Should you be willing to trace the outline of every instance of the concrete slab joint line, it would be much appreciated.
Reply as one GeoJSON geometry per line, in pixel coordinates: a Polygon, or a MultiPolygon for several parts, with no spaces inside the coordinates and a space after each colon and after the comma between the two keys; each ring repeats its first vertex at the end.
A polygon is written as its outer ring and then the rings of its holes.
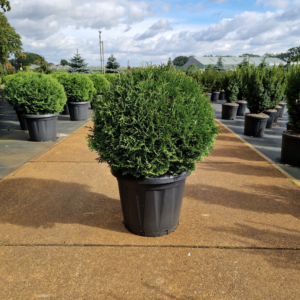
{"type": "Polygon", "coordinates": [[[299,187],[300,189],[300,181],[295,178],[284,170],[279,166],[272,160],[266,156],[254,147],[241,137],[219,120],[217,119],[215,119],[217,122],[223,126],[247,146],[263,158],[271,165],[286,177],[293,183],[299,187]]]}

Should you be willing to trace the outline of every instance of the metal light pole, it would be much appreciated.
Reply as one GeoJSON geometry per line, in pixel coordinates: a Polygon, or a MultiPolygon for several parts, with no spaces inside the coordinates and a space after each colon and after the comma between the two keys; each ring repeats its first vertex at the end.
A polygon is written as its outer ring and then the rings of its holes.
{"type": "Polygon", "coordinates": [[[103,65],[104,61],[102,64],[103,55],[102,57],[102,50],[101,35],[101,31],[99,31],[99,38],[100,52],[100,64],[102,74],[103,72],[103,65]]]}

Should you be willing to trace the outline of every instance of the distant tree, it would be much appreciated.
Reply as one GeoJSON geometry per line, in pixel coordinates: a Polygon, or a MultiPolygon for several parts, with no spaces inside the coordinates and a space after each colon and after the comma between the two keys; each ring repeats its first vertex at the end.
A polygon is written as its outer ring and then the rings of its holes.
{"type": "Polygon", "coordinates": [[[61,59],[60,64],[60,65],[64,66],[69,65],[69,62],[67,60],[63,59],[61,59]]]}
{"type": "Polygon", "coordinates": [[[10,3],[8,0],[0,0],[0,8],[3,9],[4,12],[9,11],[11,10],[10,3]]]}
{"type": "Polygon", "coordinates": [[[77,54],[76,52],[71,60],[70,59],[69,66],[72,67],[68,69],[68,72],[71,73],[76,73],[91,74],[92,72],[91,70],[87,68],[88,63],[85,63],[85,61],[80,55],[77,49],[77,54]]]}
{"type": "Polygon", "coordinates": [[[190,75],[188,76],[194,75],[194,74],[199,72],[199,69],[194,63],[189,66],[188,67],[186,71],[186,75],[190,75]]]}
{"type": "Polygon", "coordinates": [[[35,69],[35,72],[46,74],[50,74],[54,72],[49,68],[49,64],[46,61],[44,57],[40,56],[40,58],[34,62],[36,63],[40,66],[39,67],[35,69]]]}
{"type": "Polygon", "coordinates": [[[106,69],[109,69],[105,72],[110,73],[117,73],[117,69],[121,66],[120,65],[117,61],[113,54],[112,53],[108,59],[106,66],[106,69]]]}
{"type": "Polygon", "coordinates": [[[220,71],[220,72],[225,71],[225,70],[222,59],[223,58],[219,57],[217,64],[213,67],[215,70],[220,71]]]}
{"type": "Polygon", "coordinates": [[[6,69],[6,66],[7,62],[10,55],[15,55],[16,58],[22,56],[22,46],[21,37],[20,35],[16,33],[15,29],[10,25],[4,13],[0,13],[0,63],[4,65],[6,69]]]}
{"type": "Polygon", "coordinates": [[[176,57],[173,61],[173,65],[179,67],[183,66],[188,60],[190,58],[186,56],[180,56],[176,57]]]}
{"type": "Polygon", "coordinates": [[[248,57],[244,57],[243,61],[239,64],[239,67],[245,66],[249,65],[249,57],[247,58],[248,57]]]}
{"type": "Polygon", "coordinates": [[[171,59],[171,57],[169,57],[167,65],[168,69],[171,69],[169,70],[174,69],[174,67],[173,63],[171,59]]]}
{"type": "Polygon", "coordinates": [[[252,54],[241,54],[243,55],[239,55],[239,57],[260,57],[260,55],[252,54]]]}
{"type": "Polygon", "coordinates": [[[23,67],[32,65],[33,64],[41,58],[41,56],[37,54],[28,52],[24,52],[24,57],[20,57],[16,59],[12,59],[8,61],[17,69],[19,69],[21,65],[21,63],[23,67]]]}

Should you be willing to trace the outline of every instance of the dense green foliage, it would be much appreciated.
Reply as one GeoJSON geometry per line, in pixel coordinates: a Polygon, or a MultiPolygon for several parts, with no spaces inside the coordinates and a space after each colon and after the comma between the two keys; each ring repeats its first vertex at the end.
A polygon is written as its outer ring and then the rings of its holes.
{"type": "Polygon", "coordinates": [[[236,71],[228,71],[224,74],[223,83],[223,88],[225,92],[225,97],[227,102],[232,103],[236,102],[238,100],[238,96],[240,91],[242,79],[241,75],[241,71],[239,69],[236,71]]]}
{"type": "Polygon", "coordinates": [[[15,29],[10,25],[4,13],[0,13],[0,64],[6,64],[10,55],[15,55],[15,57],[19,57],[21,55],[22,47],[21,37],[20,35],[16,33],[15,29]]]}
{"type": "Polygon", "coordinates": [[[208,155],[212,149],[218,128],[215,123],[213,110],[206,96],[204,96],[196,81],[192,80],[182,72],[170,71],[165,67],[156,67],[150,66],[146,68],[138,68],[122,74],[115,79],[114,83],[98,101],[94,110],[94,125],[93,134],[89,136],[89,147],[99,153],[99,162],[108,162],[110,166],[121,170],[123,174],[128,174],[138,177],[152,177],[166,175],[174,175],[195,170],[195,162],[208,155]]]}
{"type": "Polygon", "coordinates": [[[113,82],[119,75],[115,73],[108,73],[104,74],[105,78],[111,83],[113,83],[113,82]]]}
{"type": "Polygon", "coordinates": [[[113,54],[112,53],[108,59],[106,66],[106,69],[109,69],[105,71],[108,73],[117,73],[117,69],[121,66],[120,65],[117,61],[113,54]]]}
{"type": "Polygon", "coordinates": [[[76,52],[71,60],[70,59],[69,66],[72,67],[68,69],[68,73],[77,73],[86,74],[90,74],[93,72],[86,66],[88,65],[78,52],[78,50],[77,49],[77,54],[76,52]]]}
{"type": "Polygon", "coordinates": [[[53,70],[49,68],[49,66],[45,59],[43,58],[45,57],[40,56],[38,60],[35,62],[37,63],[39,67],[34,70],[34,71],[38,73],[49,74],[53,73],[53,70]]]}
{"type": "Polygon", "coordinates": [[[15,67],[15,68],[19,70],[22,63],[22,67],[29,66],[36,63],[41,57],[40,55],[33,53],[27,52],[23,52],[24,56],[20,57],[16,58],[18,59],[12,59],[8,61],[15,67]]]}
{"type": "Polygon", "coordinates": [[[0,8],[3,9],[4,12],[12,10],[11,9],[10,2],[7,0],[0,0],[0,8]]]}
{"type": "Polygon", "coordinates": [[[89,75],[89,77],[93,82],[94,86],[96,90],[96,94],[98,95],[103,94],[105,89],[109,87],[110,85],[109,81],[106,79],[104,75],[100,74],[98,74],[94,73],[94,74],[89,75]]]}
{"type": "Polygon", "coordinates": [[[60,65],[64,66],[69,65],[69,62],[67,60],[63,59],[61,59],[60,65]]]}
{"type": "Polygon", "coordinates": [[[220,72],[225,71],[224,65],[222,59],[222,57],[219,57],[217,63],[214,67],[214,69],[220,72]]]}
{"type": "Polygon", "coordinates": [[[173,65],[179,67],[181,67],[188,61],[189,57],[185,56],[180,56],[176,57],[173,61],[173,65]]]}
{"type": "Polygon", "coordinates": [[[287,97],[287,106],[289,114],[289,122],[294,130],[299,133],[300,133],[300,65],[295,65],[297,66],[293,66],[289,72],[287,79],[286,95],[287,97]]]}
{"type": "Polygon", "coordinates": [[[56,78],[63,86],[64,88],[69,102],[78,102],[91,101],[96,93],[96,89],[94,87],[93,81],[87,75],[83,74],[73,73],[74,74],[66,73],[54,73],[52,76],[56,78]]]}
{"type": "Polygon", "coordinates": [[[63,110],[63,107],[67,100],[63,86],[54,78],[43,74],[33,73],[26,73],[24,72],[13,75],[9,78],[6,78],[4,92],[7,100],[16,110],[24,111],[29,114],[34,114],[38,115],[47,114],[58,113],[63,110]]]}
{"type": "Polygon", "coordinates": [[[299,58],[300,60],[300,46],[296,47],[294,47],[287,50],[287,52],[281,53],[279,54],[267,53],[263,56],[268,57],[272,57],[281,59],[287,62],[296,62],[299,58]]]}

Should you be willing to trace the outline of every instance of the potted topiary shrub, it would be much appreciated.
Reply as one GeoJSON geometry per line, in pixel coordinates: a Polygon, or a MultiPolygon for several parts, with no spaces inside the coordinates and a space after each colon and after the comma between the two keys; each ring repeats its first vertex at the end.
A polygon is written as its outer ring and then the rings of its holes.
{"type": "MultiPolygon", "coordinates": [[[[14,107],[15,110],[19,121],[21,130],[27,130],[27,126],[25,118],[23,114],[26,112],[18,110],[14,107]]],[[[4,79],[4,84],[6,85],[8,82],[10,80],[17,76],[19,77],[23,75],[26,75],[27,73],[23,74],[25,73],[19,72],[21,73],[17,73],[5,76],[4,79]]],[[[7,100],[9,104],[14,105],[8,100],[7,100]]],[[[4,95],[4,88],[3,90],[3,97],[4,95]]]]}
{"type": "Polygon", "coordinates": [[[55,78],[43,74],[33,73],[26,73],[26,75],[16,76],[7,82],[5,86],[5,95],[9,102],[12,103],[16,110],[23,111],[30,137],[30,140],[35,141],[47,141],[56,140],[57,136],[57,118],[58,114],[62,109],[67,100],[63,87],[55,78]]]}
{"type": "Polygon", "coordinates": [[[239,92],[237,96],[237,100],[236,102],[239,106],[237,112],[237,116],[244,116],[247,108],[247,102],[245,99],[246,81],[247,75],[246,66],[249,64],[242,64],[242,65],[237,68],[237,69],[240,73],[240,77],[239,92]]]}
{"type": "Polygon", "coordinates": [[[249,136],[258,137],[262,137],[264,133],[269,116],[262,112],[269,108],[270,102],[270,96],[268,92],[265,77],[266,73],[265,68],[253,66],[246,66],[247,70],[246,81],[246,85],[247,87],[245,92],[249,110],[251,112],[245,115],[245,121],[244,134],[249,136]]]}
{"type": "Polygon", "coordinates": [[[93,110],[93,103],[96,99],[101,97],[103,94],[106,88],[107,88],[110,86],[110,82],[101,74],[94,73],[94,74],[89,75],[89,77],[93,82],[94,86],[96,90],[96,94],[93,96],[95,97],[91,102],[91,107],[93,110]]]}
{"type": "Polygon", "coordinates": [[[222,106],[222,119],[231,120],[235,120],[237,112],[239,105],[234,102],[236,102],[239,91],[240,81],[240,74],[238,70],[236,71],[227,71],[224,78],[223,82],[223,86],[225,91],[225,96],[227,103],[223,103],[222,106]]]}
{"type": "Polygon", "coordinates": [[[281,68],[277,68],[276,66],[273,67],[266,70],[265,83],[265,89],[268,91],[270,98],[269,104],[267,110],[264,111],[264,114],[267,114],[269,117],[268,122],[267,120],[266,128],[272,128],[274,122],[277,122],[279,115],[283,108],[282,107],[278,105],[281,99],[283,98],[285,90],[285,77],[283,72],[281,68]]]}
{"type": "Polygon", "coordinates": [[[286,90],[287,102],[287,106],[289,114],[289,123],[291,127],[291,130],[288,130],[282,133],[282,144],[281,159],[282,163],[291,165],[296,166],[300,166],[300,65],[296,65],[291,67],[287,79],[287,86],[286,90]]]}
{"type": "Polygon", "coordinates": [[[186,177],[195,169],[195,162],[208,155],[213,146],[214,140],[217,134],[218,128],[214,120],[214,113],[209,101],[204,94],[196,81],[191,79],[183,73],[169,70],[165,67],[149,66],[121,74],[114,83],[98,101],[94,109],[94,127],[88,139],[90,148],[98,152],[100,162],[107,162],[118,182],[125,227],[132,233],[144,236],[162,236],[175,230],[178,224],[186,177]]]}
{"type": "Polygon", "coordinates": [[[96,90],[92,81],[87,74],[72,73],[61,73],[54,77],[63,85],[67,96],[68,101],[67,102],[69,110],[70,116],[70,121],[82,121],[88,119],[88,109],[89,101],[91,101],[96,93],[96,90]]]}
{"type": "Polygon", "coordinates": [[[214,82],[214,84],[212,86],[212,96],[211,101],[213,102],[217,102],[219,99],[220,95],[220,91],[222,88],[223,83],[222,82],[222,73],[215,70],[212,70],[208,72],[210,72],[210,76],[213,75],[215,79],[214,82]]]}

